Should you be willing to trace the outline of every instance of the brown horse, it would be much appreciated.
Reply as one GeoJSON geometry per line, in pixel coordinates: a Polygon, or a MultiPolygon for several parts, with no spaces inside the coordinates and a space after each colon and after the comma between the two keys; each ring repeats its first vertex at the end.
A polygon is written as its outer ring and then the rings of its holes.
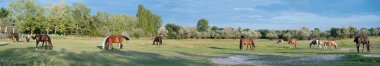
{"type": "Polygon", "coordinates": [[[246,45],[248,49],[248,46],[250,46],[250,48],[253,52],[254,51],[256,47],[253,40],[252,39],[244,38],[244,36],[241,36],[240,41],[240,48],[239,46],[240,50],[243,50],[243,45],[246,45]]]}
{"type": "Polygon", "coordinates": [[[337,47],[337,43],[334,41],[328,41],[324,43],[324,49],[327,49],[327,45],[329,47],[334,46],[336,50],[337,47]]]}
{"type": "Polygon", "coordinates": [[[316,46],[316,45],[320,47],[318,48],[321,48],[321,46],[323,43],[323,41],[319,40],[312,40],[309,47],[311,48],[313,46],[311,45],[316,46]]]}
{"type": "Polygon", "coordinates": [[[11,33],[9,36],[10,39],[14,42],[18,42],[19,41],[19,37],[18,33],[11,33]]]}
{"type": "Polygon", "coordinates": [[[364,46],[366,46],[367,50],[367,52],[370,52],[370,46],[371,48],[370,42],[367,36],[356,36],[354,40],[355,43],[356,41],[357,50],[358,54],[359,52],[360,47],[359,49],[361,43],[362,45],[363,43],[363,47],[362,52],[364,52],[364,46]]]}
{"type": "Polygon", "coordinates": [[[51,44],[51,39],[48,35],[44,34],[35,34],[37,35],[31,37],[35,40],[36,40],[36,49],[37,51],[39,42],[42,42],[42,44],[41,48],[45,47],[46,50],[46,44],[49,50],[50,48],[50,51],[53,47],[52,42],[51,44]]]}
{"type": "Polygon", "coordinates": [[[297,45],[296,39],[295,38],[291,38],[288,40],[288,44],[292,45],[294,48],[297,48],[296,44],[297,45]]]}
{"type": "Polygon", "coordinates": [[[160,36],[156,36],[158,37],[155,37],[152,45],[162,45],[162,38],[164,37],[160,36]]]}
{"type": "Polygon", "coordinates": [[[31,37],[30,35],[25,35],[26,42],[30,42],[29,41],[31,37]]]}
{"type": "Polygon", "coordinates": [[[119,35],[111,35],[107,37],[104,41],[103,45],[103,49],[106,49],[107,50],[111,48],[113,49],[112,46],[113,43],[118,43],[119,44],[119,48],[122,49],[123,45],[122,43],[123,41],[123,37],[125,40],[129,40],[129,38],[125,36],[119,35]]]}

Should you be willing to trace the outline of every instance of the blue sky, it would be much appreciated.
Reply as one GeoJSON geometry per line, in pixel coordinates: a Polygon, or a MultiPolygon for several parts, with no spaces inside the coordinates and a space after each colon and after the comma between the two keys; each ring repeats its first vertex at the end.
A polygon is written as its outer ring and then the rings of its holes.
{"type": "MultiPolygon", "coordinates": [[[[92,14],[94,14],[98,11],[104,11],[109,13],[118,14],[128,14],[133,16],[137,13],[137,5],[142,4],[148,9],[154,13],[160,15],[163,19],[164,24],[170,23],[174,23],[183,26],[194,27],[199,19],[204,18],[209,19],[209,25],[213,26],[224,27],[238,27],[256,29],[298,29],[301,27],[308,27],[309,29],[318,28],[325,30],[335,27],[354,26],[359,28],[366,27],[380,27],[380,0],[96,0],[66,0],[66,4],[71,4],[75,2],[83,3],[92,9],[92,14]]],[[[61,0],[38,0],[36,2],[44,5],[48,3],[57,3],[61,0]]],[[[0,0],[0,7],[8,7],[9,0],[0,0]]]]}

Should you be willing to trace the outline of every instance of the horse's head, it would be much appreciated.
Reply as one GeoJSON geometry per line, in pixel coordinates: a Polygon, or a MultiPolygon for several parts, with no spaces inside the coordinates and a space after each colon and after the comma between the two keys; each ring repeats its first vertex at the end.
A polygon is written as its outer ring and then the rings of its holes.
{"type": "Polygon", "coordinates": [[[35,40],[36,38],[36,36],[32,36],[32,39],[35,40]]]}
{"type": "Polygon", "coordinates": [[[130,39],[126,36],[122,36],[127,40],[128,40],[130,39]]]}

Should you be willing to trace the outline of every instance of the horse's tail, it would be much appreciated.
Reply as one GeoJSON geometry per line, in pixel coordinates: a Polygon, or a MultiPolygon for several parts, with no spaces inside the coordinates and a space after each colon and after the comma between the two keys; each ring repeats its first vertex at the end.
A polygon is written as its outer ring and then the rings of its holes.
{"type": "Polygon", "coordinates": [[[109,36],[107,36],[104,40],[102,45],[102,49],[106,49],[105,48],[106,43],[109,38],[109,36]]]}
{"type": "Polygon", "coordinates": [[[126,39],[124,40],[129,40],[129,38],[125,36],[122,36],[126,39]]]}

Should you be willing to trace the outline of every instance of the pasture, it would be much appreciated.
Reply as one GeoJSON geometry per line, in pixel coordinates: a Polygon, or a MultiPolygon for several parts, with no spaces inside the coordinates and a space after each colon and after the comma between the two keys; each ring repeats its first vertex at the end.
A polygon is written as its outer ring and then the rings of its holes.
{"type": "MultiPolygon", "coordinates": [[[[66,39],[58,38],[53,38],[52,41],[54,48],[51,50],[35,50],[35,40],[27,43],[24,38],[20,38],[21,42],[14,43],[9,39],[0,39],[0,42],[11,42],[8,44],[4,44],[0,45],[0,64],[3,65],[89,65],[93,66],[106,65],[121,65],[142,66],[140,65],[149,66],[186,66],[203,65],[207,66],[222,65],[251,65],[270,66],[275,65],[286,66],[290,65],[295,66],[313,65],[317,64],[323,66],[350,65],[358,66],[361,65],[379,65],[380,61],[380,37],[369,37],[373,48],[370,53],[365,52],[363,53],[356,53],[355,44],[352,39],[347,39],[337,40],[338,48],[334,49],[329,48],[328,50],[320,49],[316,47],[312,48],[309,48],[309,42],[312,40],[304,40],[298,41],[297,48],[289,48],[290,46],[285,42],[277,45],[275,40],[259,39],[255,39],[256,48],[255,52],[246,50],[241,52],[238,47],[239,45],[239,39],[163,39],[163,45],[157,46],[152,45],[152,38],[132,39],[124,43],[124,49],[108,50],[100,49],[100,44],[103,42],[101,37],[67,37],[66,39]]],[[[115,44],[114,47],[118,47],[115,44]]]]}

